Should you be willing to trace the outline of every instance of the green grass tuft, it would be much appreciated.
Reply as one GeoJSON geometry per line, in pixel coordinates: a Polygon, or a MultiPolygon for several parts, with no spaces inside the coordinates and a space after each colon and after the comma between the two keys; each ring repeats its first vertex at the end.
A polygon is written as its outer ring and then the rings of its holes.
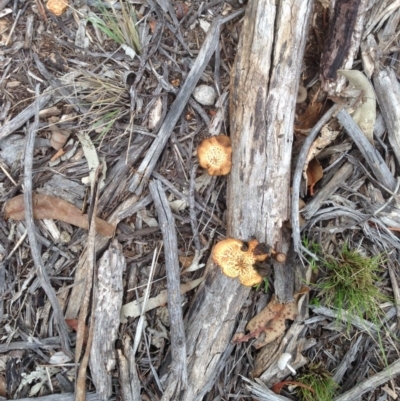
{"type": "MultiPolygon", "coordinates": [[[[355,316],[369,320],[375,323],[379,322],[383,313],[379,306],[379,304],[388,300],[388,298],[377,285],[381,282],[380,275],[382,269],[383,257],[379,255],[373,257],[365,256],[355,250],[350,250],[346,243],[337,256],[326,256],[323,262],[323,268],[325,268],[325,276],[318,282],[317,286],[320,290],[319,297],[323,297],[324,303],[328,306],[336,308],[340,314],[344,310],[348,313],[350,317],[355,316]]],[[[350,325],[350,318],[347,323],[350,325]]]]}
{"type": "Polygon", "coordinates": [[[301,401],[332,401],[336,391],[339,387],[336,382],[332,379],[331,374],[322,367],[320,362],[319,364],[310,364],[304,371],[304,373],[298,376],[297,381],[306,385],[314,389],[315,393],[311,392],[311,391],[304,388],[299,387],[297,391],[299,397],[301,401]]]}
{"type": "Polygon", "coordinates": [[[110,38],[120,45],[124,45],[129,47],[137,53],[140,53],[141,47],[139,36],[136,26],[137,23],[136,12],[134,8],[130,3],[120,0],[121,9],[117,10],[113,7],[109,10],[103,6],[100,1],[98,7],[101,13],[101,17],[96,15],[89,18],[89,21],[110,38]]]}

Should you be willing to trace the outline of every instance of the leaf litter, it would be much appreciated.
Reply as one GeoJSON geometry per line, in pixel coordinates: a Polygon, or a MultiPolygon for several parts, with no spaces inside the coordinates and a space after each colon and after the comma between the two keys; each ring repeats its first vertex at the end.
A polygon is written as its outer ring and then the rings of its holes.
{"type": "MultiPolygon", "coordinates": [[[[152,203],[145,202],[116,225],[110,223],[122,204],[138,205],[147,194],[132,195],[128,188],[132,175],[137,171],[148,150],[143,144],[157,136],[172,103],[185,81],[215,16],[239,11],[241,6],[233,2],[154,2],[115,3],[89,1],[65,8],[66,1],[61,0],[54,16],[39,2],[17,10],[3,7],[0,11],[0,63],[2,87],[0,117],[0,146],[0,200],[7,218],[0,221],[0,269],[1,319],[11,324],[2,328],[1,349],[13,363],[8,371],[7,396],[18,397],[59,393],[66,388],[57,371],[42,368],[42,363],[64,362],[52,314],[42,290],[31,283],[29,247],[25,239],[25,210],[22,198],[24,131],[34,116],[33,84],[39,82],[46,91],[40,107],[56,107],[63,115],[57,122],[48,114],[41,114],[34,156],[34,216],[41,242],[43,259],[68,321],[75,327],[77,300],[68,295],[69,288],[80,285],[73,278],[78,265],[84,265],[89,216],[76,207],[78,203],[90,211],[89,184],[83,180],[93,173],[101,160],[108,166],[100,196],[97,231],[107,236],[116,236],[129,267],[124,274],[124,306],[131,309],[120,322],[125,344],[134,337],[149,272],[150,256],[163,240],[152,203]],[[98,160],[88,162],[88,153],[79,140],[80,135],[93,145],[98,160]],[[25,371],[18,370],[12,352],[14,345],[21,347],[25,371]],[[69,234],[67,243],[55,241],[51,230],[69,234]],[[54,196],[38,194],[49,182],[54,196]],[[71,202],[57,196],[68,192],[71,202]],[[52,228],[41,219],[54,219],[52,228]],[[21,142],[9,141],[17,133],[21,142]],[[29,18],[36,29],[29,32],[29,18]],[[27,50],[43,64],[35,63],[27,50]]],[[[255,340],[250,360],[242,343],[237,344],[220,376],[223,386],[214,385],[205,400],[232,395],[247,397],[251,391],[237,384],[239,375],[248,376],[248,366],[256,352],[281,350],[275,341],[290,332],[300,318],[305,320],[299,342],[306,337],[316,341],[316,346],[300,349],[308,360],[321,361],[332,371],[343,392],[372,376],[366,367],[380,373],[398,357],[391,335],[399,328],[398,259],[400,222],[396,188],[387,188],[376,178],[374,169],[362,162],[363,152],[353,146],[336,120],[331,119],[311,147],[301,171],[309,173],[310,194],[295,194],[306,201],[301,213],[307,217],[301,231],[309,240],[308,251],[315,242],[330,254],[347,241],[367,255],[386,253],[388,263],[382,265],[381,290],[397,300],[381,306],[386,316],[381,348],[367,333],[355,329],[348,338],[342,325],[335,324],[336,310],[323,315],[318,308],[304,310],[294,302],[282,306],[273,295],[273,286],[267,294],[253,293],[243,313],[249,332],[240,340],[255,340]],[[333,185],[332,181],[346,162],[353,166],[353,174],[333,185]],[[321,196],[322,190],[332,183],[332,191],[321,196]],[[381,361],[382,347],[388,363],[381,361]],[[259,303],[267,305],[261,313],[259,303]]],[[[212,179],[199,170],[194,183],[195,193],[190,192],[190,172],[196,159],[195,148],[209,134],[229,133],[224,108],[202,107],[191,99],[174,126],[155,169],[165,180],[165,189],[169,195],[179,239],[177,252],[182,263],[181,288],[187,288],[187,296],[181,299],[185,313],[195,285],[199,285],[213,235],[224,237],[225,181],[212,179]],[[190,210],[195,210],[195,224],[198,228],[199,249],[194,248],[190,210]]],[[[333,100],[346,106],[365,135],[380,153],[391,174],[398,179],[398,166],[385,135],[385,124],[394,132],[387,99],[380,93],[375,94],[386,58],[397,61],[392,18],[383,7],[370,10],[365,25],[389,19],[388,23],[362,40],[363,58],[369,55],[367,77],[359,70],[343,73],[358,91],[333,93],[329,98],[321,96],[320,84],[314,82],[316,57],[312,49],[318,49],[319,20],[322,6],[318,3],[315,10],[315,26],[302,77],[308,92],[307,99],[296,107],[297,117],[295,149],[311,131],[333,100]]],[[[229,67],[233,62],[237,39],[240,17],[230,21],[220,37],[220,55],[203,71],[199,84],[213,85],[224,94],[229,87],[229,67]]],[[[168,352],[168,342],[157,341],[157,351],[147,348],[146,339],[141,339],[135,359],[140,378],[143,396],[157,400],[157,371],[168,352]]],[[[167,302],[164,259],[161,255],[152,280],[151,293],[144,317],[150,334],[168,340],[153,313],[167,302]]],[[[394,379],[385,387],[378,383],[371,393],[392,399],[400,387],[398,380],[394,379]]],[[[309,278],[306,282],[312,289],[324,273],[307,258],[304,262],[309,278]]],[[[95,240],[98,257],[108,243],[99,236],[95,240]]],[[[126,372],[117,369],[112,372],[114,386],[126,372]]],[[[129,356],[128,347],[117,351],[121,362],[129,356]]],[[[66,366],[68,382],[73,383],[74,368],[66,366]]],[[[91,379],[85,377],[87,390],[94,390],[91,379]]],[[[6,377],[6,365],[0,364],[0,377],[6,377]]],[[[323,302],[311,291],[311,302],[323,302]]],[[[83,335],[86,347],[88,327],[85,323],[83,335]]],[[[70,339],[75,345],[76,337],[71,328],[70,339]]],[[[286,383],[275,377],[274,385],[286,383]]],[[[280,394],[293,398],[284,388],[280,394]]]]}

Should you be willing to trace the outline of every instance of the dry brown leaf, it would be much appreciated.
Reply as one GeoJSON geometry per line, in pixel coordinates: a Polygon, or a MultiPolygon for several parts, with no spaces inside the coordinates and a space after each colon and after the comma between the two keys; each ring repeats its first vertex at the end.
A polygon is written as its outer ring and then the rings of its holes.
{"type": "Polygon", "coordinates": [[[306,171],[307,179],[307,184],[310,188],[310,195],[313,196],[314,194],[314,187],[317,182],[323,177],[323,171],[321,166],[316,158],[313,158],[309,163],[306,171]]]}
{"type": "Polygon", "coordinates": [[[301,295],[308,291],[305,289],[294,295],[294,301],[286,304],[280,304],[274,294],[270,302],[260,313],[250,320],[246,327],[250,334],[236,333],[232,340],[233,343],[247,342],[249,340],[253,338],[258,338],[253,344],[254,347],[258,349],[270,343],[280,336],[285,330],[285,320],[294,320],[298,314],[297,303],[300,296],[301,295]]]}
{"type": "Polygon", "coordinates": [[[183,19],[184,16],[188,13],[189,9],[188,5],[186,3],[182,2],[178,2],[175,4],[175,8],[177,19],[179,20],[183,19]]]}
{"type": "Polygon", "coordinates": [[[151,32],[154,33],[156,29],[157,23],[157,21],[152,19],[153,20],[149,20],[148,22],[151,32]]]}
{"type": "Polygon", "coordinates": [[[186,269],[192,265],[194,259],[194,255],[192,256],[179,256],[179,260],[182,265],[183,268],[186,269]]]}
{"type": "Polygon", "coordinates": [[[55,150],[59,150],[64,147],[71,133],[67,130],[61,129],[55,124],[61,120],[56,116],[53,116],[48,119],[48,121],[50,125],[51,135],[50,144],[55,150]]]}
{"type": "MultiPolygon", "coordinates": [[[[88,216],[83,214],[77,207],[59,198],[47,195],[39,194],[33,194],[33,214],[35,219],[50,219],[59,220],[88,230],[88,216]]],[[[25,216],[24,202],[23,195],[19,195],[7,201],[5,208],[5,217],[6,219],[10,218],[16,220],[23,220],[25,216]]],[[[105,236],[110,237],[114,234],[115,227],[107,222],[99,218],[96,218],[96,228],[97,232],[105,236]]]]}

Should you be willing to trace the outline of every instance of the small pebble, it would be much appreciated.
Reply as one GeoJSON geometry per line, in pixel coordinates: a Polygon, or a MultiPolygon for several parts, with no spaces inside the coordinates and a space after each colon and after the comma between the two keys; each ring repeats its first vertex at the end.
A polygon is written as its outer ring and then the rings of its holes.
{"type": "Polygon", "coordinates": [[[205,106],[210,106],[214,105],[217,96],[216,92],[213,87],[205,85],[198,85],[200,86],[196,87],[193,93],[193,96],[197,102],[205,106]]]}

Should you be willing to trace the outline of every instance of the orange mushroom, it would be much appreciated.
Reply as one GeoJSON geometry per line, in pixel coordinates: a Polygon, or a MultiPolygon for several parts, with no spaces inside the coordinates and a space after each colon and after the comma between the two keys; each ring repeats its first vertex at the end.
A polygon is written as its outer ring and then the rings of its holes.
{"type": "Polygon", "coordinates": [[[231,159],[232,152],[231,141],[229,137],[224,135],[220,135],[218,136],[213,136],[202,141],[197,150],[199,164],[202,168],[207,169],[208,174],[212,176],[226,175],[230,172],[232,164],[231,159]]]}
{"type": "Polygon", "coordinates": [[[254,251],[258,244],[258,240],[252,240],[248,243],[248,247],[240,240],[230,238],[218,242],[214,247],[212,253],[212,259],[221,269],[226,276],[233,278],[239,277],[241,283],[246,286],[251,286],[259,284],[263,281],[263,277],[254,268],[256,262],[265,260],[268,256],[266,253],[263,257],[261,254],[255,255],[254,251]]]}
{"type": "Polygon", "coordinates": [[[267,264],[266,260],[272,256],[278,262],[283,264],[286,260],[286,255],[282,253],[277,252],[269,246],[256,240],[252,240],[247,243],[236,239],[228,238],[217,243],[212,250],[212,259],[221,269],[226,276],[233,278],[239,277],[239,281],[246,286],[252,286],[260,284],[270,268],[267,264]]]}

